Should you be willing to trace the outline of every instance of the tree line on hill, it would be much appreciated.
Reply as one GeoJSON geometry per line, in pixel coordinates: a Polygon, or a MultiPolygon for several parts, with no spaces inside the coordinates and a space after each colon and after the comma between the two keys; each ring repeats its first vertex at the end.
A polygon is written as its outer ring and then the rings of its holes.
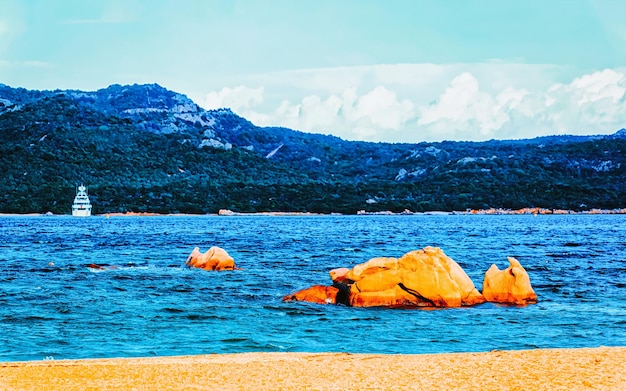
{"type": "Polygon", "coordinates": [[[401,212],[408,209],[415,212],[497,208],[535,207],[574,210],[622,208],[626,206],[626,130],[610,136],[549,137],[527,140],[401,144],[352,142],[329,136],[305,133],[283,128],[260,128],[227,110],[205,111],[192,105],[181,96],[157,86],[114,86],[91,94],[63,91],[35,92],[0,86],[0,213],[42,213],[69,214],[76,187],[80,182],[88,186],[94,213],[133,212],[175,213],[216,213],[220,208],[239,212],[305,212],[353,214],[360,210],[401,212]],[[181,115],[181,101],[189,111],[181,115]]]}

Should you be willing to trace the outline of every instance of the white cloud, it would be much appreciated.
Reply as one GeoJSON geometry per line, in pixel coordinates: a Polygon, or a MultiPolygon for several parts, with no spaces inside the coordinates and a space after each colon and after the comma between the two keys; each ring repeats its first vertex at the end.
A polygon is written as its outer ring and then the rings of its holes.
{"type": "Polygon", "coordinates": [[[407,120],[413,116],[413,105],[410,101],[406,99],[399,101],[395,93],[382,86],[379,86],[359,98],[355,107],[355,115],[357,119],[368,118],[372,124],[378,128],[393,130],[399,129],[407,120]]]}
{"type": "Polygon", "coordinates": [[[208,109],[214,109],[227,107],[237,112],[238,112],[242,109],[246,109],[259,104],[263,101],[263,95],[264,91],[263,87],[255,88],[255,89],[243,86],[238,86],[233,88],[227,87],[222,88],[219,92],[211,92],[206,95],[204,107],[208,109]]]}
{"type": "Polygon", "coordinates": [[[566,80],[557,72],[553,66],[514,64],[490,64],[461,65],[405,64],[397,65],[347,68],[285,72],[279,77],[262,76],[254,80],[264,87],[251,88],[243,85],[234,88],[228,87],[206,94],[205,108],[228,107],[260,126],[283,126],[308,132],[331,133],[347,139],[400,142],[436,141],[445,139],[474,140],[533,137],[545,134],[589,134],[612,133],[626,125],[626,69],[609,69],[577,75],[566,80]]]}
{"type": "MultiPolygon", "coordinates": [[[[347,88],[338,95],[333,94],[324,99],[317,95],[310,95],[303,98],[300,102],[294,103],[284,100],[274,112],[273,116],[266,117],[263,121],[274,121],[273,125],[280,125],[310,132],[338,134],[343,137],[370,140],[375,139],[379,136],[381,131],[398,131],[413,114],[413,104],[407,99],[399,100],[394,92],[382,86],[379,86],[364,94],[359,96],[355,88],[347,88]]],[[[267,122],[261,125],[269,125],[267,122]]]]}
{"type": "Polygon", "coordinates": [[[571,89],[577,91],[580,98],[578,103],[580,107],[587,102],[593,102],[607,98],[610,98],[614,103],[623,98],[625,89],[623,86],[624,75],[611,69],[606,70],[583,76],[574,80],[571,84],[571,89]]]}
{"type": "Polygon", "coordinates": [[[434,136],[444,136],[453,138],[482,139],[494,138],[496,132],[502,128],[504,124],[511,120],[508,113],[520,104],[528,92],[524,90],[517,90],[509,86],[495,96],[481,90],[477,79],[471,74],[466,72],[454,78],[446,89],[435,102],[420,108],[420,117],[417,122],[420,130],[434,136]]]}
{"type": "Polygon", "coordinates": [[[309,131],[312,131],[317,128],[327,128],[335,124],[335,119],[340,115],[339,111],[341,110],[343,103],[339,97],[332,95],[323,101],[317,95],[313,95],[304,98],[298,106],[298,122],[302,124],[302,128],[309,131]]]}
{"type": "Polygon", "coordinates": [[[568,84],[553,84],[544,95],[547,103],[544,114],[547,119],[559,133],[571,132],[582,133],[604,133],[612,130],[616,130],[626,125],[626,78],[624,73],[611,69],[607,69],[578,77],[568,84]]]}

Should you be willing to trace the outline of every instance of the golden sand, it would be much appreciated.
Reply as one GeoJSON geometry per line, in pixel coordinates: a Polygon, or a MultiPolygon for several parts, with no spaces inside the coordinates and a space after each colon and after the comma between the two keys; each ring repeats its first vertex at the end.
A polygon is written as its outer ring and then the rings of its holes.
{"type": "Polygon", "coordinates": [[[398,355],[323,353],[251,353],[166,357],[13,362],[0,363],[0,390],[7,390],[553,390],[626,390],[626,347],[601,347],[601,348],[498,351],[479,353],[420,355],[398,355]]]}

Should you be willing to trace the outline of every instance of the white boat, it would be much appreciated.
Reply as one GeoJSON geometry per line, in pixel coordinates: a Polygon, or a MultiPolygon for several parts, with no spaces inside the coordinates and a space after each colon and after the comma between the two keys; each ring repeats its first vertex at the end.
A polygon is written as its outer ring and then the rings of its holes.
{"type": "Polygon", "coordinates": [[[92,206],[90,202],[89,198],[87,194],[87,188],[81,184],[78,188],[72,207],[72,215],[75,216],[87,217],[91,215],[92,206]]]}

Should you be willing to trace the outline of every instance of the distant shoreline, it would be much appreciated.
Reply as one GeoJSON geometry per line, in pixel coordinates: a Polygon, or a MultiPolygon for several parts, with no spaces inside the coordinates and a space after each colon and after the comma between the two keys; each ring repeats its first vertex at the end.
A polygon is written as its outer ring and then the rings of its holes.
{"type": "MultiPolygon", "coordinates": [[[[538,208],[506,209],[500,208],[492,208],[490,209],[472,209],[464,211],[437,211],[415,212],[408,210],[401,212],[382,211],[374,212],[370,212],[363,210],[359,211],[355,214],[329,213],[299,212],[236,212],[224,209],[220,210],[218,213],[196,214],[173,213],[165,214],[150,212],[119,212],[99,214],[95,214],[92,216],[111,217],[135,217],[158,216],[340,216],[363,215],[593,215],[626,214],[626,208],[614,209],[592,209],[584,211],[577,211],[560,209],[538,208]]],[[[71,214],[54,214],[50,212],[46,213],[0,213],[0,216],[68,216],[71,214]]]]}

